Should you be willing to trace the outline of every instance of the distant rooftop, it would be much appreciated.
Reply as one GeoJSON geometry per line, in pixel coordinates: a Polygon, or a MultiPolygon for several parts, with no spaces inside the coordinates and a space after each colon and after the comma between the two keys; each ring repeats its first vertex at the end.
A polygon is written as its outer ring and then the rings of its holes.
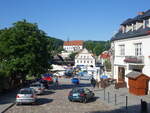
{"type": "Polygon", "coordinates": [[[104,52],[100,54],[100,58],[107,59],[111,58],[110,57],[110,55],[108,51],[104,51],[104,52]]]}
{"type": "Polygon", "coordinates": [[[75,40],[71,41],[66,41],[64,42],[64,46],[71,46],[75,45],[78,46],[83,45],[83,41],[81,40],[75,40]]]}

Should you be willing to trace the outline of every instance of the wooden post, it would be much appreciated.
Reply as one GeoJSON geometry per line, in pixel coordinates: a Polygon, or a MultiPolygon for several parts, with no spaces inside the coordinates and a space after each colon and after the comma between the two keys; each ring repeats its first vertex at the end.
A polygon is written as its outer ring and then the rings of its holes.
{"type": "Polygon", "coordinates": [[[105,87],[104,89],[104,101],[105,99],[105,87]]]}
{"type": "Polygon", "coordinates": [[[117,102],[116,94],[115,95],[115,106],[117,102]]]}
{"type": "Polygon", "coordinates": [[[109,102],[109,91],[108,93],[108,104],[109,102]]]}

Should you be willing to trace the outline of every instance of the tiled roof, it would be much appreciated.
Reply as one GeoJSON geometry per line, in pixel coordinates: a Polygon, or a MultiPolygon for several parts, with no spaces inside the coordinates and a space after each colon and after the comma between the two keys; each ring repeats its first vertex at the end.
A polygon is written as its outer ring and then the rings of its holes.
{"type": "Polygon", "coordinates": [[[82,46],[83,45],[83,41],[81,40],[76,40],[72,41],[66,41],[64,42],[64,46],[74,46],[72,45],[80,46],[81,45],[82,46]]]}
{"type": "Polygon", "coordinates": [[[120,25],[125,25],[129,24],[134,20],[130,18],[126,20],[120,25]]]}
{"type": "Polygon", "coordinates": [[[104,53],[100,54],[100,58],[106,59],[110,58],[110,54],[107,52],[102,52],[104,53]]]}
{"type": "MultiPolygon", "coordinates": [[[[125,33],[121,33],[123,32],[120,30],[111,38],[111,41],[119,40],[131,38],[143,36],[150,35],[150,28],[148,27],[144,28],[141,26],[142,27],[137,30],[132,31],[132,30],[129,31],[125,33]]],[[[144,18],[145,19],[150,18],[150,10],[147,10],[145,13],[144,11],[142,15],[139,15],[133,18],[130,18],[123,22],[121,25],[125,26],[126,25],[131,25],[133,23],[138,22],[142,22],[144,18]]]]}
{"type": "Polygon", "coordinates": [[[142,18],[143,19],[150,17],[150,9],[146,11],[142,18]]]}
{"type": "Polygon", "coordinates": [[[124,39],[132,38],[142,36],[150,35],[150,28],[144,28],[146,29],[140,28],[139,29],[134,31],[130,31],[126,33],[123,33],[120,31],[114,35],[111,39],[111,41],[119,40],[124,39]]]}
{"type": "Polygon", "coordinates": [[[135,71],[133,71],[129,73],[126,75],[126,77],[135,79],[141,75],[142,73],[135,71]]]}
{"type": "Polygon", "coordinates": [[[130,18],[124,21],[121,25],[128,25],[137,21],[142,21],[142,20],[147,18],[150,17],[150,10],[147,10],[146,13],[145,11],[143,15],[139,15],[133,18],[130,18]]]}
{"type": "Polygon", "coordinates": [[[137,79],[140,75],[144,75],[147,79],[150,79],[150,77],[145,75],[146,74],[140,73],[142,72],[133,71],[131,72],[126,75],[126,77],[134,79],[137,79]]]}

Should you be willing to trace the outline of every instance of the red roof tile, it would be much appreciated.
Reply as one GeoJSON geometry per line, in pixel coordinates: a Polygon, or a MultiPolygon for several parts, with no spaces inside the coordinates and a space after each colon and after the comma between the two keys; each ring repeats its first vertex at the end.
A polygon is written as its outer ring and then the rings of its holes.
{"type": "Polygon", "coordinates": [[[83,41],[81,40],[76,40],[72,41],[66,41],[64,42],[64,46],[74,46],[72,45],[80,46],[81,45],[82,46],[83,45],[83,41]]]}
{"type": "Polygon", "coordinates": [[[106,59],[110,58],[110,54],[107,52],[103,52],[100,56],[100,58],[106,59]]]}

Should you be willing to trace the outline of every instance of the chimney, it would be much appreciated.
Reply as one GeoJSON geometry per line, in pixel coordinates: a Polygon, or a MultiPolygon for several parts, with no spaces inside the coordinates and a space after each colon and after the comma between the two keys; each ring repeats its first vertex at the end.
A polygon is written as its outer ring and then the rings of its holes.
{"type": "Polygon", "coordinates": [[[138,12],[138,15],[144,15],[144,12],[138,12]]]}

